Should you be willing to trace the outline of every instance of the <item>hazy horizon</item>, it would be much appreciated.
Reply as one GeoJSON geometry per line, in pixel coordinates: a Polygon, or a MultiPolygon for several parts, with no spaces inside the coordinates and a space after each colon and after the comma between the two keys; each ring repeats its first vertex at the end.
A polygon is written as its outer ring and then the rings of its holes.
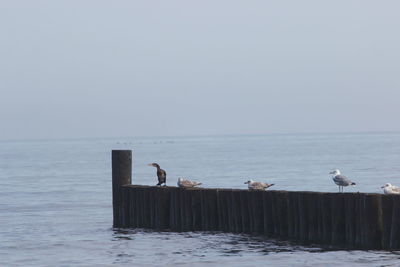
{"type": "Polygon", "coordinates": [[[230,137],[250,137],[273,136],[321,136],[332,135],[336,136],[347,135],[396,135],[400,134],[400,131],[354,131],[352,132],[290,132],[262,133],[254,134],[250,133],[242,134],[228,134],[230,133],[222,134],[204,134],[168,135],[149,135],[137,136],[133,135],[129,136],[95,136],[97,137],[89,136],[61,137],[52,137],[40,138],[36,137],[30,138],[10,138],[0,139],[0,142],[13,142],[48,141],[71,140],[84,140],[95,139],[102,140],[117,139],[121,139],[120,142],[125,142],[130,140],[128,139],[163,139],[186,138],[202,138],[213,137],[217,138],[230,137]]]}
{"type": "Polygon", "coordinates": [[[400,37],[397,33],[400,25],[398,13],[400,2],[392,1],[379,2],[350,0],[324,3],[319,1],[217,1],[188,2],[184,1],[117,1],[113,2],[105,1],[3,1],[0,5],[0,59],[0,140],[33,139],[95,138],[133,136],[174,136],[288,134],[317,133],[400,132],[398,121],[400,92],[400,37]]]}

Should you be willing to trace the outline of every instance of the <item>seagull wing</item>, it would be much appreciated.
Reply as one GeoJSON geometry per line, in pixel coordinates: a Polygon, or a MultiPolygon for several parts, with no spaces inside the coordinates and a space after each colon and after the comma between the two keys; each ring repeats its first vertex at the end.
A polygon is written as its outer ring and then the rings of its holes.
{"type": "Polygon", "coordinates": [[[400,194],[400,187],[396,186],[392,186],[391,191],[392,189],[393,193],[398,194],[400,194]]]}
{"type": "Polygon", "coordinates": [[[343,175],[336,175],[333,179],[334,183],[340,186],[347,186],[351,184],[352,183],[350,179],[343,175]]]}

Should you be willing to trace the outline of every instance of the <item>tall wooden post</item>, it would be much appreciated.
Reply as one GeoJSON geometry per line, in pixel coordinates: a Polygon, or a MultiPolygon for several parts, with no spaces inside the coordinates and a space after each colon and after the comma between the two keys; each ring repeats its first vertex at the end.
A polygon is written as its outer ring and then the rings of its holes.
{"type": "Polygon", "coordinates": [[[124,200],[122,194],[121,186],[131,184],[132,172],[132,150],[112,150],[112,177],[113,211],[113,227],[119,227],[123,226],[124,220],[123,218],[124,214],[124,200]]]}

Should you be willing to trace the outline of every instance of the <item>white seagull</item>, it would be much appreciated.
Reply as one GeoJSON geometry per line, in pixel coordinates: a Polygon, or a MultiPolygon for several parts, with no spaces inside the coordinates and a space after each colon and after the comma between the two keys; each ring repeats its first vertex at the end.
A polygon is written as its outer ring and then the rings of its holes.
{"type": "Polygon", "coordinates": [[[186,188],[190,188],[201,185],[202,183],[197,182],[188,180],[183,178],[179,178],[177,183],[178,187],[186,188]]]}
{"type": "Polygon", "coordinates": [[[248,189],[251,190],[264,190],[274,185],[275,184],[271,184],[260,182],[258,182],[251,180],[248,181],[243,184],[248,184],[248,189]]]}
{"type": "Polygon", "coordinates": [[[343,192],[343,187],[346,186],[352,185],[356,185],[356,183],[352,182],[350,179],[343,175],[341,175],[340,171],[337,169],[329,173],[333,175],[333,177],[332,178],[336,185],[337,184],[339,187],[339,192],[343,192]]]}
{"type": "Polygon", "coordinates": [[[400,187],[389,184],[391,183],[386,183],[385,185],[380,188],[383,188],[384,193],[387,194],[400,194],[400,187]]]}

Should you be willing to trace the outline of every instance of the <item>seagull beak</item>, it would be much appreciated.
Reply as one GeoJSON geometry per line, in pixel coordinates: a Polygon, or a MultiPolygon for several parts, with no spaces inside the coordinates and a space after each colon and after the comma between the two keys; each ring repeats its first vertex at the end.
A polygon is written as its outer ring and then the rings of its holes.
{"type": "Polygon", "coordinates": [[[385,188],[385,186],[381,186],[381,188],[385,188]]]}

